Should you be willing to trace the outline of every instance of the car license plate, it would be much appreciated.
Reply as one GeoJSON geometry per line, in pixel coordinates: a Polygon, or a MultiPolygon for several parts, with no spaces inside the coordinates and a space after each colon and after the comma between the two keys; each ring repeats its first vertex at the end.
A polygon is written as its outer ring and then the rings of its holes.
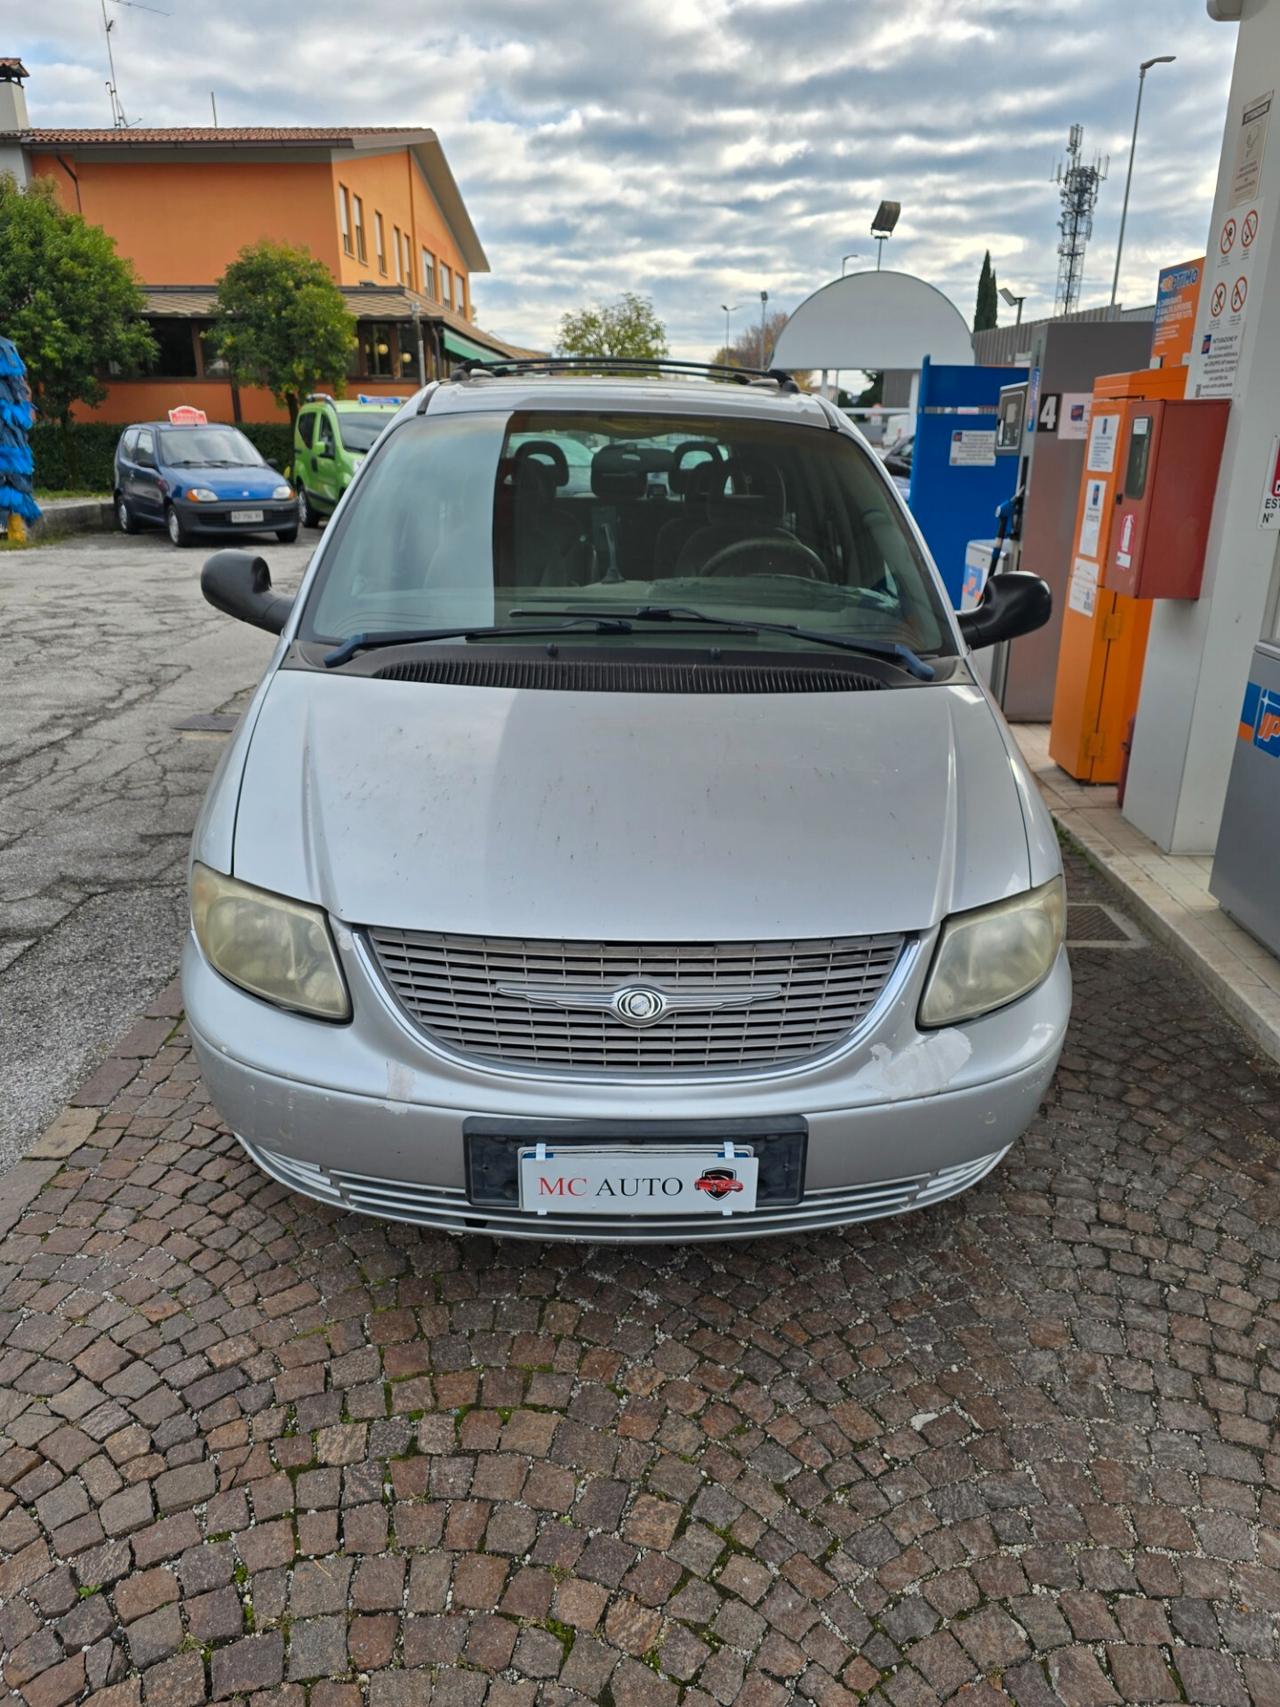
{"type": "Polygon", "coordinates": [[[750,1150],[740,1145],[662,1149],[647,1145],[584,1147],[544,1144],[521,1149],[518,1156],[521,1211],[533,1214],[688,1216],[693,1217],[724,1216],[752,1211],[756,1208],[758,1160],[750,1150]]]}
{"type": "Polygon", "coordinates": [[[242,524],[261,523],[264,519],[264,512],[260,509],[250,509],[248,510],[232,510],[229,518],[232,524],[242,524]]]}

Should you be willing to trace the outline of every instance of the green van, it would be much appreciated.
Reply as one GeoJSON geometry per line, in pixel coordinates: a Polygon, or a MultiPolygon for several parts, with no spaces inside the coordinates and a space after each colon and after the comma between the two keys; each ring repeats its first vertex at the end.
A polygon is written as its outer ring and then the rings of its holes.
{"type": "Polygon", "coordinates": [[[332,513],[365,456],[406,398],[359,395],[355,400],[337,399],[326,393],[310,393],[296,420],[294,442],[293,481],[297,491],[302,525],[317,528],[332,513]]]}

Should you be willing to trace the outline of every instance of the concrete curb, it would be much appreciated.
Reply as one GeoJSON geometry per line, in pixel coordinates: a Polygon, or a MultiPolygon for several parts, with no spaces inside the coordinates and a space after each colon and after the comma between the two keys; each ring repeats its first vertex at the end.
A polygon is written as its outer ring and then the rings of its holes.
{"type": "Polygon", "coordinates": [[[31,539],[47,539],[71,533],[111,530],[114,518],[113,506],[108,499],[78,499],[53,500],[41,505],[42,515],[28,530],[31,539]]]}

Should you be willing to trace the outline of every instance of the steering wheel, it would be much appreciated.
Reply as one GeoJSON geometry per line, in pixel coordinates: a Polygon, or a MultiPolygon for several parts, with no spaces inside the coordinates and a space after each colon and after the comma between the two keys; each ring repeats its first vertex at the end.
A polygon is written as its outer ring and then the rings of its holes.
{"type": "Polygon", "coordinates": [[[720,549],[701,567],[700,576],[708,576],[733,573],[773,573],[776,555],[799,559],[810,579],[827,581],[828,577],[826,565],[816,552],[794,536],[780,534],[775,537],[742,539],[720,549]],[[761,556],[768,553],[769,562],[755,570],[736,567],[738,560],[752,555],[761,556]]]}

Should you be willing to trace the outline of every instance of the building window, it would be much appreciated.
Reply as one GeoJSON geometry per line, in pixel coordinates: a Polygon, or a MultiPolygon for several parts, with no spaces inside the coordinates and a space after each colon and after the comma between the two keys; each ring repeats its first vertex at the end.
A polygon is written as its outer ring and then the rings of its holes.
{"type": "Polygon", "coordinates": [[[422,291],[424,295],[434,299],[436,295],[436,287],[435,264],[431,253],[424,247],[420,253],[421,267],[422,291]]]}
{"type": "Polygon", "coordinates": [[[339,205],[342,246],[345,253],[349,255],[353,253],[351,226],[351,216],[349,192],[345,186],[339,185],[339,205]]]}
{"type": "Polygon", "coordinates": [[[414,284],[411,236],[406,232],[403,237],[403,282],[412,289],[414,284]]]}
{"type": "Polygon", "coordinates": [[[393,225],[393,244],[396,267],[396,278],[398,282],[403,282],[403,254],[400,228],[393,225]]]}
{"type": "Polygon", "coordinates": [[[449,265],[441,261],[440,265],[441,287],[441,295],[440,299],[445,306],[453,307],[453,274],[449,265]]]}
{"type": "Polygon", "coordinates": [[[172,318],[154,318],[149,320],[148,325],[157,346],[156,354],[147,364],[147,373],[166,378],[195,378],[198,374],[193,323],[189,320],[172,318]]]}
{"type": "Polygon", "coordinates": [[[366,262],[367,256],[363,205],[362,198],[355,194],[353,198],[353,221],[356,256],[361,263],[366,262]]]}
{"type": "Polygon", "coordinates": [[[362,322],[357,327],[359,374],[368,377],[389,377],[395,370],[395,342],[393,326],[389,323],[377,322],[362,322]]]}
{"type": "Polygon", "coordinates": [[[376,257],[379,272],[385,275],[387,271],[385,247],[385,236],[383,218],[380,212],[375,211],[374,218],[375,247],[376,257]]]}
{"type": "Polygon", "coordinates": [[[465,317],[467,313],[467,282],[464,274],[456,273],[455,278],[454,304],[456,311],[465,317]]]}

